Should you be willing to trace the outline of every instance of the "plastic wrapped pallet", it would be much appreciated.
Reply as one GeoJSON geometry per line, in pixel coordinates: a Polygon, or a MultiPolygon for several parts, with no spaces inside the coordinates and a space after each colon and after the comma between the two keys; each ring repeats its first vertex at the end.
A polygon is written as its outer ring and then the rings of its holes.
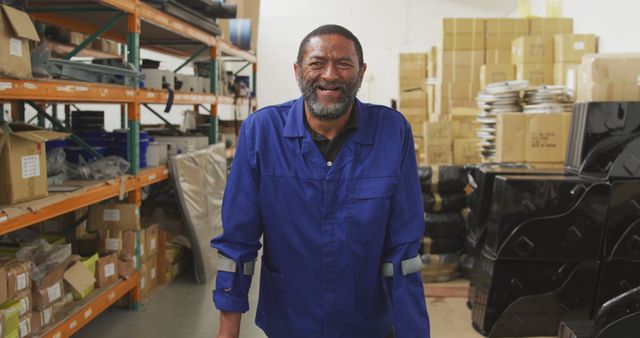
{"type": "Polygon", "coordinates": [[[426,167],[419,167],[418,170],[422,192],[429,192],[452,193],[462,192],[468,183],[468,176],[466,170],[461,166],[430,166],[426,167]]]}
{"type": "Polygon", "coordinates": [[[424,207],[425,212],[439,212],[458,211],[465,208],[468,203],[468,198],[464,192],[456,193],[430,193],[423,193],[423,197],[424,207]]]}
{"type": "Polygon", "coordinates": [[[466,222],[461,212],[451,212],[449,213],[427,213],[425,219],[425,236],[436,238],[464,238],[467,230],[466,222]]]}
{"type": "Polygon", "coordinates": [[[422,244],[419,251],[420,254],[434,254],[457,253],[462,249],[464,245],[464,240],[455,238],[453,239],[442,239],[427,237],[423,237],[422,244]]]}
{"type": "Polygon", "coordinates": [[[443,254],[439,255],[433,254],[425,254],[421,256],[422,264],[423,262],[422,277],[423,282],[446,282],[458,278],[459,274],[459,262],[457,253],[450,254],[443,254]]]}

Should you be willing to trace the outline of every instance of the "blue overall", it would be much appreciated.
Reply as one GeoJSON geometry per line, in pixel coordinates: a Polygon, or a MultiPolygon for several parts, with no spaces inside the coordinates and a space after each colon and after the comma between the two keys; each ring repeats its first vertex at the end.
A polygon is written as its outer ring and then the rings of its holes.
{"type": "MultiPolygon", "coordinates": [[[[404,274],[400,262],[416,257],[424,229],[423,208],[411,129],[400,113],[387,107],[367,104],[356,100],[355,107],[358,111],[359,127],[349,138],[333,163],[325,160],[305,127],[303,98],[282,104],[264,108],[249,116],[242,125],[233,164],[224,195],[222,210],[223,234],[212,240],[212,246],[239,266],[256,259],[262,237],[264,242],[256,323],[271,338],[384,338],[393,329],[397,338],[429,338],[429,324],[420,272],[404,274]],[[393,263],[393,277],[382,277],[381,263],[393,263]]],[[[213,299],[217,308],[229,312],[245,312],[249,309],[247,296],[252,277],[239,268],[236,272],[218,271],[213,299]]]]}

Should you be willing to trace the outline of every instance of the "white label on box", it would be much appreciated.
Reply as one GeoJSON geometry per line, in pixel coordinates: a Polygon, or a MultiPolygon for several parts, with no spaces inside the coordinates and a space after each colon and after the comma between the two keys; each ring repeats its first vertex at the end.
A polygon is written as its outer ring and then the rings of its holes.
{"type": "Polygon", "coordinates": [[[575,41],[573,47],[574,50],[584,50],[585,46],[584,42],[582,41],[575,41]]]}
{"type": "Polygon", "coordinates": [[[22,273],[16,277],[17,283],[16,287],[16,291],[19,291],[25,289],[27,286],[27,277],[26,273],[22,273]]]}
{"type": "Polygon", "coordinates": [[[38,86],[36,84],[30,83],[24,83],[23,86],[25,89],[34,90],[38,89],[38,86]]]}
{"type": "Polygon", "coordinates": [[[19,333],[21,338],[26,336],[29,335],[30,331],[30,320],[28,319],[21,321],[19,325],[19,333]]]}
{"type": "Polygon", "coordinates": [[[106,279],[107,278],[108,278],[114,275],[115,275],[115,267],[114,263],[110,263],[110,264],[105,265],[104,270],[106,279]]]}
{"type": "Polygon", "coordinates": [[[43,225],[43,228],[45,232],[56,232],[60,231],[59,224],[60,223],[56,220],[46,220],[43,225]]]}
{"type": "Polygon", "coordinates": [[[140,246],[140,255],[143,256],[145,255],[145,245],[141,243],[140,246]]]}
{"type": "Polygon", "coordinates": [[[120,221],[120,210],[118,209],[105,209],[103,212],[103,220],[106,221],[113,221],[115,222],[120,221]]]}
{"type": "Polygon", "coordinates": [[[153,251],[156,247],[156,240],[154,237],[150,242],[150,251],[153,251]]]}
{"type": "Polygon", "coordinates": [[[21,316],[27,313],[29,309],[29,301],[28,297],[25,297],[20,300],[21,305],[20,316],[21,316]]]}
{"type": "Polygon", "coordinates": [[[114,251],[116,252],[121,250],[122,248],[122,241],[119,239],[107,238],[105,242],[105,246],[107,251],[114,251]]]}
{"type": "Polygon", "coordinates": [[[87,309],[84,313],[84,319],[88,319],[93,313],[93,312],[92,308],[87,309]]]}
{"type": "Polygon", "coordinates": [[[141,277],[140,286],[141,289],[144,290],[146,286],[146,277],[142,276],[144,277],[141,277]]]}
{"type": "Polygon", "coordinates": [[[21,158],[22,164],[22,179],[27,179],[32,177],[36,177],[40,176],[40,160],[39,155],[30,155],[28,156],[24,156],[21,158]]]}
{"type": "Polygon", "coordinates": [[[154,269],[151,269],[151,278],[152,280],[156,279],[156,268],[152,268],[154,269]]]}
{"type": "Polygon", "coordinates": [[[22,41],[19,39],[11,38],[10,41],[10,55],[18,57],[23,57],[22,48],[22,41]]]}
{"type": "Polygon", "coordinates": [[[42,321],[44,325],[46,325],[50,323],[52,316],[52,309],[51,307],[46,309],[42,312],[42,321]]]}
{"type": "Polygon", "coordinates": [[[47,290],[49,302],[52,302],[56,300],[62,296],[61,291],[60,283],[58,283],[53,286],[48,288],[47,290]]]}

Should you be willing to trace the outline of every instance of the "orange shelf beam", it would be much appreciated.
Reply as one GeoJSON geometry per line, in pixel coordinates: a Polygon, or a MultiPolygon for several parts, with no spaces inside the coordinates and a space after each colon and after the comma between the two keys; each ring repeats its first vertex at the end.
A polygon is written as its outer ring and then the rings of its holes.
{"type": "MultiPolygon", "coordinates": [[[[118,179],[115,184],[107,184],[90,190],[77,196],[74,196],[49,206],[45,207],[34,213],[28,213],[6,221],[0,224],[0,235],[12,232],[32,225],[53,218],[89,205],[97,203],[120,195],[121,191],[121,185],[118,179]]],[[[136,177],[127,177],[124,187],[124,192],[129,192],[136,189],[137,181],[136,177]]]]}
{"type": "Polygon", "coordinates": [[[114,85],[69,81],[61,81],[55,80],[51,81],[37,80],[33,81],[25,80],[20,80],[0,79],[0,101],[5,100],[22,100],[26,98],[37,101],[74,102],[85,103],[96,102],[111,103],[130,102],[134,102],[136,95],[136,90],[128,87],[114,85]]]}
{"type": "Polygon", "coordinates": [[[131,293],[134,295],[134,299],[139,303],[139,289],[138,289],[140,278],[139,272],[135,272],[128,280],[122,280],[105,290],[101,290],[99,295],[83,306],[76,309],[73,313],[42,336],[45,338],[63,338],[71,336],[87,324],[105,310],[125,295],[131,293]]]}
{"type": "Polygon", "coordinates": [[[149,168],[142,169],[138,175],[139,183],[141,187],[147,186],[167,179],[169,178],[169,168],[165,165],[160,165],[160,166],[149,168]]]}
{"type": "MultiPolygon", "coordinates": [[[[99,26],[93,25],[83,21],[78,21],[62,15],[50,13],[31,13],[30,15],[37,20],[54,26],[63,27],[85,34],[90,35],[96,32],[101,27],[99,26]]],[[[101,35],[101,37],[111,40],[126,44],[126,37],[112,31],[108,31],[101,35]]]]}
{"type": "MultiPolygon", "coordinates": [[[[215,95],[211,94],[202,94],[186,93],[174,92],[174,104],[185,104],[189,105],[194,104],[215,104],[217,100],[215,95]]],[[[167,102],[168,96],[166,91],[143,89],[139,89],[137,100],[142,103],[146,103],[163,104],[167,102]]]]}

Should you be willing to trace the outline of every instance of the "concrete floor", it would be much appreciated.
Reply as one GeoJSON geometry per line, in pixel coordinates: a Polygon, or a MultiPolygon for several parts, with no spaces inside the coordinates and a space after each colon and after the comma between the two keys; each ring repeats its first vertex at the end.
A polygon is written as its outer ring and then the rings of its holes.
{"type": "MultiPolygon", "coordinates": [[[[210,338],[216,335],[218,322],[218,313],[212,302],[211,291],[213,287],[213,281],[208,285],[198,285],[193,282],[192,274],[186,272],[157,294],[138,311],[132,311],[125,308],[110,308],[77,333],[73,338],[152,337],[173,337],[210,338]]],[[[483,337],[472,329],[470,312],[466,306],[466,298],[459,297],[455,298],[427,298],[427,304],[431,322],[431,338],[479,338],[483,337]]],[[[254,285],[250,292],[250,311],[242,317],[241,338],[267,338],[264,334],[254,323],[258,292],[257,282],[260,276],[254,276],[254,285]]]]}

